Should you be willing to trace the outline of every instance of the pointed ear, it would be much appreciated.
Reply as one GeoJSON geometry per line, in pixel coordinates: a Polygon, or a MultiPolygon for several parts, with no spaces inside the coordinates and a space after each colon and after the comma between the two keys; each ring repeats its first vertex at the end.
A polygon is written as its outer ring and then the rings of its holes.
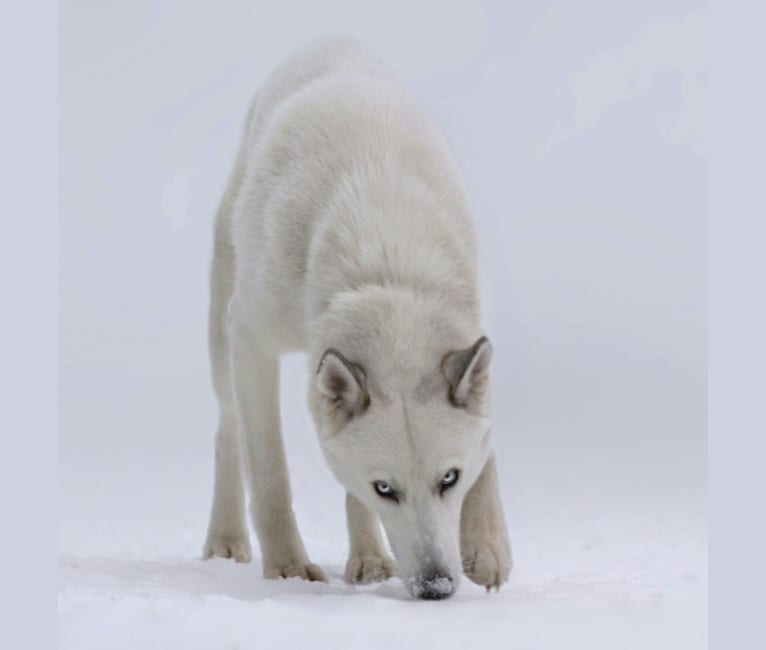
{"type": "Polygon", "coordinates": [[[464,408],[470,411],[478,410],[487,391],[489,380],[489,368],[492,356],[492,347],[487,337],[482,335],[470,348],[449,353],[444,358],[442,365],[442,371],[449,384],[449,400],[455,407],[464,408]]]}
{"type": "Polygon", "coordinates": [[[345,412],[349,417],[361,414],[369,405],[369,397],[366,387],[366,377],[362,368],[358,365],[349,361],[339,352],[333,349],[328,349],[321,358],[316,375],[316,385],[322,397],[323,404],[329,412],[345,412]]]}

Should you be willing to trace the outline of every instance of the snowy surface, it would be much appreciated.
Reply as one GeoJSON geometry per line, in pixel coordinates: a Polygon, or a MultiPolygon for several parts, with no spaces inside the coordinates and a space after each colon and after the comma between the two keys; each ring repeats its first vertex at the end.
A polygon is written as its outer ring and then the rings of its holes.
{"type": "Polygon", "coordinates": [[[59,619],[60,648],[415,648],[427,643],[457,649],[476,642],[526,648],[706,648],[706,555],[704,521],[686,514],[681,518],[666,505],[652,510],[631,508],[577,514],[552,511],[540,504],[521,517],[511,516],[516,566],[509,582],[496,594],[464,581],[457,595],[445,602],[412,601],[397,578],[380,585],[354,587],[342,581],[346,546],[341,493],[323,471],[314,471],[311,486],[303,486],[294,470],[298,515],[311,557],[329,572],[330,584],[305,583],[298,579],[271,581],[262,579],[257,561],[246,566],[218,558],[204,563],[198,558],[204,535],[207,489],[188,489],[197,480],[206,487],[208,471],[182,464],[164,472],[138,472],[129,480],[112,476],[92,477],[100,492],[80,499],[81,517],[68,517],[61,531],[59,619]]]}
{"type": "Polygon", "coordinates": [[[504,2],[271,3],[230,0],[214,3],[137,1],[128,3],[61,2],[60,15],[60,415],[59,636],[62,649],[375,648],[459,647],[697,649],[707,646],[706,435],[706,17],[704,3],[504,2]],[[283,421],[297,517],[309,554],[332,577],[329,585],[263,581],[258,558],[250,565],[200,560],[211,496],[213,432],[217,417],[209,377],[206,344],[207,282],[213,215],[233,159],[245,110],[254,90],[278,61],[312,35],[340,31],[355,33],[401,72],[443,127],[465,171],[479,234],[481,291],[487,331],[494,344],[495,445],[516,563],[509,583],[490,595],[468,582],[447,602],[413,602],[397,580],[357,589],[341,581],[346,545],[342,492],[324,466],[303,403],[307,376],[300,356],[283,362],[283,421]]]}

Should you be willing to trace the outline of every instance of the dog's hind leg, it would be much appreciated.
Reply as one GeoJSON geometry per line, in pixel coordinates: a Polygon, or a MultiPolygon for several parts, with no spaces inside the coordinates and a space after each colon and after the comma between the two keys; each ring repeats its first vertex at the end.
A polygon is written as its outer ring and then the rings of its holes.
{"type": "Polygon", "coordinates": [[[482,472],[467,494],[462,507],[461,520],[461,553],[464,572],[471,581],[486,587],[488,591],[492,587],[498,589],[501,584],[507,580],[512,565],[509,541],[499,491],[495,458],[493,453],[486,463],[482,472]]]}
{"type": "Polygon", "coordinates": [[[233,412],[227,408],[222,408],[215,444],[215,478],[213,504],[207,536],[203,552],[204,560],[216,556],[234,559],[238,562],[249,562],[251,558],[251,549],[245,520],[243,475],[239,436],[233,412]]]}
{"type": "Polygon", "coordinates": [[[215,556],[233,558],[239,562],[250,562],[251,551],[245,516],[244,498],[243,463],[231,376],[229,327],[227,313],[233,290],[235,260],[230,231],[230,222],[236,194],[244,176],[245,146],[243,142],[228,188],[223,197],[216,217],[214,251],[211,278],[211,297],[209,317],[209,341],[213,384],[219,404],[219,425],[215,440],[215,478],[212,510],[203,555],[205,559],[215,556]]]}
{"type": "Polygon", "coordinates": [[[262,553],[265,578],[293,577],[297,576],[304,579],[328,581],[322,569],[310,563],[296,524],[282,438],[279,408],[279,359],[263,342],[246,319],[233,315],[232,346],[233,377],[240,424],[244,437],[251,489],[252,514],[262,553]]]}
{"type": "Polygon", "coordinates": [[[393,561],[385,550],[379,523],[375,515],[355,497],[347,493],[346,500],[347,521],[349,533],[350,550],[345,572],[345,579],[350,582],[357,583],[367,583],[386,580],[397,572],[393,561]]]}
{"type": "MultiPolygon", "coordinates": [[[[228,374],[228,361],[224,373],[219,367],[214,374],[220,379],[215,381],[220,403],[219,427],[215,439],[215,475],[213,503],[208,531],[203,553],[205,559],[217,556],[234,559],[238,562],[249,562],[251,558],[251,551],[245,516],[243,469],[240,438],[231,391],[231,381],[225,378],[228,374]]],[[[221,360],[213,365],[224,365],[221,360]]]]}

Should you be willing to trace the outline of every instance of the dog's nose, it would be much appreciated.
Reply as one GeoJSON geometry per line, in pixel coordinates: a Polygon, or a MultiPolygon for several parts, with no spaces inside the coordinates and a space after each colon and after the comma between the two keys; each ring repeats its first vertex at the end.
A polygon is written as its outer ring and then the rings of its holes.
{"type": "Polygon", "coordinates": [[[455,584],[453,580],[449,575],[438,573],[432,573],[419,577],[413,584],[413,593],[417,598],[429,600],[439,600],[447,598],[455,592],[455,584]]]}

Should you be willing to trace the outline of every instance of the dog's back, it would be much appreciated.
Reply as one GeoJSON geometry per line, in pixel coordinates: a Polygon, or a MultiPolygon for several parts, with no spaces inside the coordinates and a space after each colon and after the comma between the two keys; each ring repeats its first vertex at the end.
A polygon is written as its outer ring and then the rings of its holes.
{"type": "Polygon", "coordinates": [[[235,177],[232,222],[221,227],[223,237],[228,233],[235,256],[234,290],[249,320],[281,350],[306,348],[310,324],[336,295],[369,283],[436,288],[448,303],[475,314],[475,270],[473,234],[459,172],[444,139],[429,117],[415,104],[390,71],[353,41],[343,39],[324,42],[302,51],[279,68],[259,91],[249,114],[245,138],[235,177]]]}

